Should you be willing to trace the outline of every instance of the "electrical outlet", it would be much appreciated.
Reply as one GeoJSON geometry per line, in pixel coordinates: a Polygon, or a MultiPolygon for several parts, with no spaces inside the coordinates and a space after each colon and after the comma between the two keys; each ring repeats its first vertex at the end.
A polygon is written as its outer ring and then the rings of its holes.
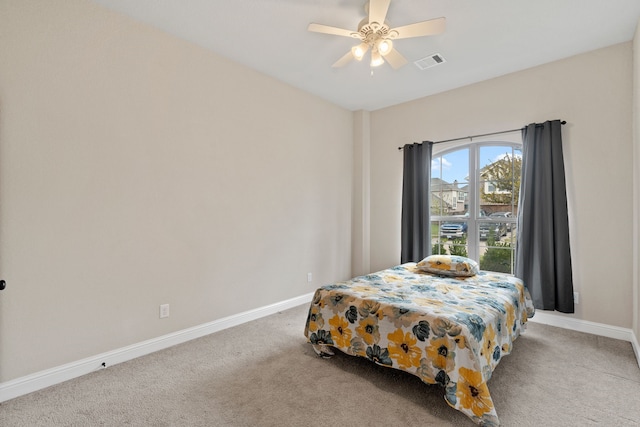
{"type": "Polygon", "coordinates": [[[309,272],[307,275],[307,282],[312,282],[312,273],[309,272]]]}
{"type": "Polygon", "coordinates": [[[165,318],[169,317],[170,310],[169,308],[169,304],[164,304],[160,305],[160,318],[165,318]]]}
{"type": "Polygon", "coordinates": [[[574,292],[573,295],[573,299],[575,304],[579,304],[579,294],[578,292],[574,292]]]}

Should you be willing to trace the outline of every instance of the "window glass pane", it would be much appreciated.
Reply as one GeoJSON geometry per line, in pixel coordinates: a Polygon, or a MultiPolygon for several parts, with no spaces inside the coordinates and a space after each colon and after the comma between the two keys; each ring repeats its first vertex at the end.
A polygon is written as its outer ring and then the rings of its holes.
{"type": "Polygon", "coordinates": [[[451,255],[468,256],[468,246],[466,230],[466,222],[452,221],[431,221],[431,230],[432,254],[442,254],[451,255]],[[456,228],[459,224],[460,228],[456,228]]]}
{"type": "Polygon", "coordinates": [[[468,252],[467,242],[469,190],[469,148],[465,148],[433,157],[431,180],[431,215],[434,219],[431,224],[432,248],[432,254],[445,254],[467,256],[468,252]]]}
{"type": "Polygon", "coordinates": [[[469,149],[461,149],[438,157],[434,157],[432,162],[431,185],[431,216],[460,216],[465,214],[468,209],[468,202],[469,156],[469,149]]]}
{"type": "Polygon", "coordinates": [[[492,224],[492,229],[488,238],[482,238],[482,223],[479,230],[480,236],[480,269],[484,270],[507,273],[514,274],[515,245],[515,237],[510,232],[504,235],[492,224]]]}
{"type": "Polygon", "coordinates": [[[509,273],[514,273],[515,237],[516,219],[522,162],[522,151],[509,146],[492,145],[479,147],[479,182],[478,189],[480,210],[481,214],[478,223],[478,233],[480,268],[485,270],[509,273]]]}
{"type": "Polygon", "coordinates": [[[480,211],[484,211],[488,215],[499,212],[507,212],[515,216],[518,202],[522,161],[522,153],[520,149],[515,149],[509,146],[499,146],[484,146],[480,148],[479,159],[480,174],[479,187],[479,195],[480,211]]]}

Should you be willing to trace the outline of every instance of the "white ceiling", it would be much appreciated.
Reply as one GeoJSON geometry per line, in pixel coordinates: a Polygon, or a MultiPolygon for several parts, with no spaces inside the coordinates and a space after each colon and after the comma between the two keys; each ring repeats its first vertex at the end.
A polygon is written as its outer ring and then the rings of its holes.
{"type": "Polygon", "coordinates": [[[94,0],[95,2],[149,24],[350,110],[374,110],[484,80],[632,39],[640,16],[640,0],[392,0],[387,17],[392,28],[443,16],[447,19],[447,29],[442,35],[399,40],[393,45],[410,63],[396,71],[386,64],[371,71],[368,61],[351,61],[345,68],[335,69],[330,66],[357,43],[351,38],[307,32],[307,25],[312,22],[354,30],[364,15],[364,0],[94,0]],[[447,62],[422,71],[413,62],[435,53],[441,54],[447,62]]]}

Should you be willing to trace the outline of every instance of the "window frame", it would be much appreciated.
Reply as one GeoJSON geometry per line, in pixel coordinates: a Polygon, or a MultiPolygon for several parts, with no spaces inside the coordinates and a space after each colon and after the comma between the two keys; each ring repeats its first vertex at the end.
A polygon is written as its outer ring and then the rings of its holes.
{"type": "MultiPolygon", "coordinates": [[[[480,195],[481,169],[480,152],[483,147],[510,147],[512,151],[523,151],[521,131],[517,131],[498,135],[493,135],[489,137],[460,140],[448,143],[434,144],[432,154],[433,161],[460,150],[468,149],[468,189],[463,200],[468,204],[467,217],[456,217],[455,222],[466,223],[467,228],[466,237],[466,246],[468,257],[480,263],[481,243],[479,232],[479,223],[510,223],[512,231],[517,221],[516,214],[508,222],[503,219],[493,219],[482,215],[480,195]]],[[[430,224],[437,223],[439,228],[443,222],[451,221],[452,216],[442,215],[434,215],[430,214],[430,224]]],[[[512,244],[511,249],[512,253],[511,272],[514,272],[515,240],[512,236],[512,244]]],[[[437,242],[442,243],[448,241],[438,231],[437,242]]],[[[516,206],[512,206],[511,212],[515,213],[516,206]]],[[[442,179],[442,170],[438,178],[442,179]]]]}

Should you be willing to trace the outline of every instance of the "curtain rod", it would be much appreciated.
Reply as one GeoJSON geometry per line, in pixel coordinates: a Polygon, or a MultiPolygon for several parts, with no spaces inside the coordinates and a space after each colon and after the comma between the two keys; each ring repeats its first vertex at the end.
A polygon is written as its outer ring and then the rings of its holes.
{"type": "MultiPolygon", "coordinates": [[[[508,130],[489,133],[473,135],[465,137],[462,137],[432,142],[432,144],[437,144],[441,143],[457,141],[467,139],[471,139],[480,137],[489,136],[508,133],[525,130],[526,126],[521,128],[508,130]]],[[[560,124],[565,125],[567,122],[563,120],[560,124]]],[[[402,150],[404,147],[398,147],[398,150],[402,150]]],[[[426,142],[428,141],[423,141],[426,142]]]]}

